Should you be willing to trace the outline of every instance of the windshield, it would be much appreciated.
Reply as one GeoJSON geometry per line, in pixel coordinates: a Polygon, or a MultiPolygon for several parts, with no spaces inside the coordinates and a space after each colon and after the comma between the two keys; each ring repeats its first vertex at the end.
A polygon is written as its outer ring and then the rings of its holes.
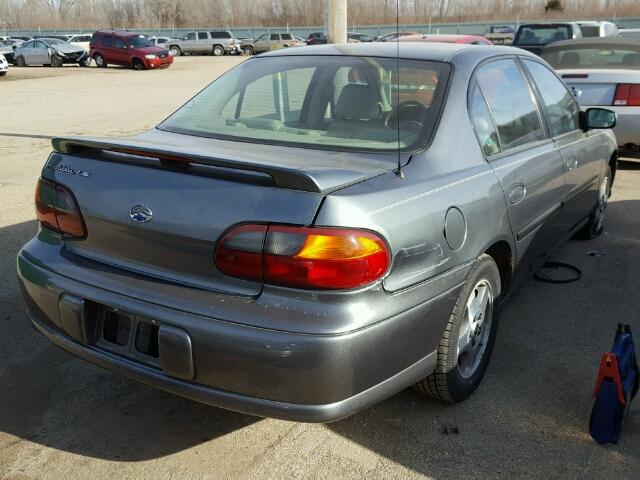
{"type": "Polygon", "coordinates": [[[601,45],[599,46],[585,46],[581,48],[553,48],[548,51],[542,53],[542,57],[556,69],[580,68],[613,69],[640,69],[640,46],[626,45],[601,45]]]}
{"type": "Polygon", "coordinates": [[[65,42],[59,39],[51,38],[43,38],[42,40],[49,44],[50,45],[63,44],[67,42],[65,42]]]}
{"type": "Polygon", "coordinates": [[[306,55],[263,58],[258,57],[243,63],[218,79],[161,124],[160,129],[185,134],[263,143],[296,145],[322,149],[391,151],[398,149],[407,150],[426,144],[434,128],[443,99],[449,68],[446,63],[386,58],[306,55]]]}
{"type": "Polygon", "coordinates": [[[128,38],[128,43],[130,47],[135,48],[142,48],[152,46],[153,44],[148,38],[142,35],[138,36],[128,38]]]}
{"type": "Polygon", "coordinates": [[[519,45],[545,45],[554,42],[569,39],[571,38],[571,34],[570,27],[566,25],[552,26],[531,26],[522,27],[515,42],[519,45]]]}

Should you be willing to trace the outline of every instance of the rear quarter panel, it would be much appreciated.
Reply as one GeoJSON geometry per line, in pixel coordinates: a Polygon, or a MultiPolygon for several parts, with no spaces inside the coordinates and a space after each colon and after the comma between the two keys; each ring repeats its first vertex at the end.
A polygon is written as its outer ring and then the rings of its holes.
{"type": "Polygon", "coordinates": [[[513,238],[507,216],[504,194],[493,171],[482,155],[467,113],[467,98],[468,80],[475,63],[472,58],[461,58],[454,68],[447,101],[431,146],[425,151],[415,155],[404,169],[404,177],[389,173],[331,194],[326,198],[316,219],[316,224],[367,228],[381,233],[388,241],[393,257],[393,265],[384,281],[384,288],[389,291],[398,291],[429,279],[460,265],[471,262],[495,242],[506,241],[514,253],[513,238]],[[449,244],[445,230],[446,213],[453,208],[458,209],[464,217],[466,225],[462,246],[449,244]]]}

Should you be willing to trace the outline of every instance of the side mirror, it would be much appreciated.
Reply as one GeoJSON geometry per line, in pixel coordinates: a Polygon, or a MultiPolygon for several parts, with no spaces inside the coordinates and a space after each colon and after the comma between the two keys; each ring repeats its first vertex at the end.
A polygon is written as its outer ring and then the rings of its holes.
{"type": "Polygon", "coordinates": [[[583,129],[587,130],[594,129],[610,129],[615,127],[616,123],[616,113],[610,110],[601,108],[588,108],[585,112],[581,112],[581,118],[583,125],[583,129]]]}

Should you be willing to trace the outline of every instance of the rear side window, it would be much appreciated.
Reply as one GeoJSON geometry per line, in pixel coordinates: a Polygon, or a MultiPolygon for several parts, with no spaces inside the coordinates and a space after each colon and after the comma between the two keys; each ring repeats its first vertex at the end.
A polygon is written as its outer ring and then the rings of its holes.
{"type": "Polygon", "coordinates": [[[280,38],[279,34],[271,34],[270,36],[270,40],[280,40],[280,38]]]}
{"type": "Polygon", "coordinates": [[[104,47],[110,48],[113,47],[113,37],[109,35],[104,35],[106,36],[103,36],[101,45],[104,47]]]}
{"type": "Polygon", "coordinates": [[[198,39],[200,40],[204,40],[208,39],[208,36],[206,32],[198,32],[198,39]]]}
{"type": "Polygon", "coordinates": [[[533,79],[545,106],[546,114],[551,132],[552,136],[558,136],[579,129],[579,107],[576,102],[563,83],[545,66],[537,62],[530,60],[523,60],[533,79]]]}
{"type": "Polygon", "coordinates": [[[281,38],[284,40],[291,40],[292,38],[290,34],[281,34],[281,38]]]}
{"type": "Polygon", "coordinates": [[[213,31],[211,32],[210,33],[212,38],[232,38],[231,34],[229,32],[223,31],[213,31]]]}
{"type": "Polygon", "coordinates": [[[476,81],[474,81],[470,89],[469,106],[469,114],[478,140],[485,155],[490,156],[500,152],[500,147],[496,127],[481,90],[476,81]]]}
{"type": "Polygon", "coordinates": [[[505,59],[492,62],[482,67],[476,75],[477,81],[485,97],[497,127],[499,141],[503,151],[543,139],[545,135],[533,95],[521,71],[512,59],[505,59]]]}

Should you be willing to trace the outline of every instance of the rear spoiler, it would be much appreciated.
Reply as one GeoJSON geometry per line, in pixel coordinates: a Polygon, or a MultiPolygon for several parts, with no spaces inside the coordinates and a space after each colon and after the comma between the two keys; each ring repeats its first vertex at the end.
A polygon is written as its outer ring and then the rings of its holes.
{"type": "MultiPolygon", "coordinates": [[[[222,157],[190,153],[181,151],[150,147],[147,143],[131,139],[105,139],[70,137],[53,137],[52,144],[54,151],[61,154],[80,155],[98,159],[109,160],[108,153],[115,153],[126,159],[128,163],[134,163],[151,159],[163,164],[193,164],[265,174],[271,178],[277,187],[319,193],[325,193],[336,188],[335,182],[326,182],[330,185],[323,186],[318,177],[322,169],[305,170],[279,165],[273,165],[222,157]]],[[[351,172],[345,171],[343,176],[349,177],[339,188],[355,183],[371,176],[360,172],[351,172]]],[[[335,181],[335,176],[324,170],[324,176],[334,177],[330,179],[335,181]]]]}

